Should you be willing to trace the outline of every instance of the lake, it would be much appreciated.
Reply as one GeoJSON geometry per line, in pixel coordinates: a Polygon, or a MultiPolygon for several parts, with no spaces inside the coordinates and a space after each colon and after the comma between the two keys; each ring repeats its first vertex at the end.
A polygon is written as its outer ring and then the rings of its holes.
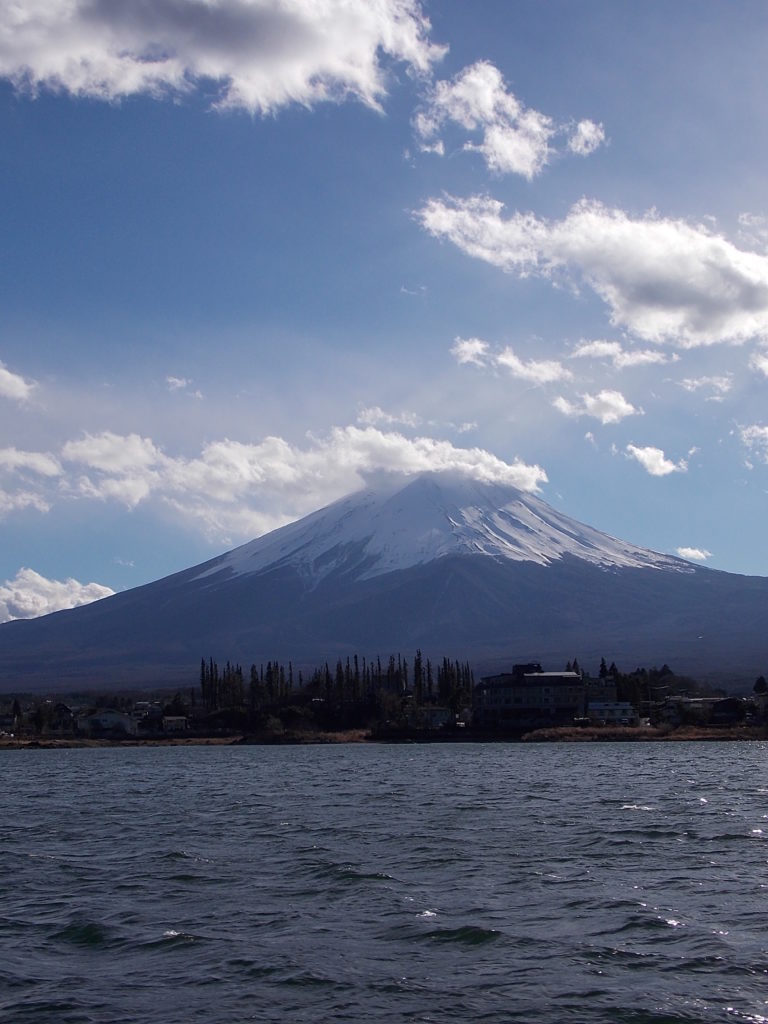
{"type": "Polygon", "coordinates": [[[0,835],[0,1020],[17,1024],[169,1024],[255,1022],[595,1022],[641,1024],[768,1021],[768,743],[350,745],[286,747],[163,747],[0,751],[3,817],[0,835]]]}

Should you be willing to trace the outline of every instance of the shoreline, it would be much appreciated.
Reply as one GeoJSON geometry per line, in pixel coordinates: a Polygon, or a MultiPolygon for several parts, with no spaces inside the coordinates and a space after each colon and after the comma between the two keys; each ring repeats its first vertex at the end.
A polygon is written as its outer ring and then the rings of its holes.
{"type": "Polygon", "coordinates": [[[336,732],[286,733],[272,736],[240,734],[228,736],[195,736],[102,738],[50,737],[0,737],[0,749],[49,749],[171,747],[196,746],[249,746],[320,745],[358,743],[377,744],[468,743],[524,743],[669,742],[768,741],[768,729],[763,725],[711,727],[683,726],[676,729],[645,727],[556,727],[540,729],[519,735],[484,734],[405,736],[373,736],[369,731],[360,729],[336,732]]]}

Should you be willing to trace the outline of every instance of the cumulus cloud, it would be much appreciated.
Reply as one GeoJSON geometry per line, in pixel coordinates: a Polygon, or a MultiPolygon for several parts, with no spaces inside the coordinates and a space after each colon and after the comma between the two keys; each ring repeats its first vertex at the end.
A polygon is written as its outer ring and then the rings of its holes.
{"type": "Polygon", "coordinates": [[[552,403],[555,408],[566,416],[577,417],[586,415],[597,419],[604,425],[616,423],[631,415],[642,415],[642,410],[634,406],[618,391],[606,389],[594,395],[586,393],[580,396],[580,402],[573,402],[562,396],[557,397],[552,403]]]}
{"type": "Polygon", "coordinates": [[[609,360],[617,370],[643,365],[656,364],[664,364],[679,358],[675,355],[671,357],[657,349],[648,350],[624,349],[619,342],[604,340],[594,340],[590,341],[582,340],[571,354],[571,358],[592,358],[609,360]]]}
{"type": "Polygon", "coordinates": [[[678,555],[685,559],[695,561],[705,561],[711,557],[712,553],[705,549],[690,547],[678,547],[676,550],[678,555]]]}
{"type": "MultiPolygon", "coordinates": [[[[453,79],[436,82],[424,106],[414,118],[414,127],[423,151],[444,155],[445,143],[439,136],[446,124],[451,123],[476,134],[480,141],[465,142],[463,150],[480,153],[489,169],[498,174],[515,173],[531,181],[549,163],[555,151],[551,143],[556,135],[567,130],[565,126],[556,124],[551,117],[525,105],[509,90],[498,67],[487,61],[479,61],[464,68],[453,79]]],[[[578,124],[569,141],[568,150],[584,157],[594,151],[604,140],[604,127],[586,119],[578,124]]]]}
{"type": "Polygon", "coordinates": [[[627,456],[639,462],[649,475],[656,476],[665,476],[675,472],[686,472],[687,464],[684,459],[676,463],[668,459],[662,449],[651,446],[640,447],[630,443],[626,447],[627,456]]]}
{"type": "Polygon", "coordinates": [[[372,426],[335,428],[324,438],[308,437],[306,447],[294,446],[280,437],[268,437],[254,445],[226,439],[206,444],[198,457],[189,459],[167,455],[150,439],[134,435],[88,435],[63,447],[62,458],[79,466],[82,474],[74,482],[74,492],[82,497],[118,501],[130,507],[154,497],[170,505],[186,517],[201,523],[208,533],[218,538],[251,536],[272,529],[364,485],[366,475],[383,471],[405,474],[449,470],[482,480],[506,482],[524,490],[536,491],[548,478],[539,465],[528,465],[518,458],[508,463],[480,448],[459,448],[446,441],[425,437],[408,438],[397,432],[380,430],[372,426]]]}
{"type": "Polygon", "coordinates": [[[6,366],[0,360],[0,397],[8,398],[16,401],[23,402],[28,400],[31,396],[33,391],[36,386],[35,382],[27,380],[21,376],[8,370],[6,366]]]}
{"type": "Polygon", "coordinates": [[[500,71],[488,61],[480,61],[465,68],[450,81],[437,81],[426,106],[414,118],[414,126],[426,149],[441,154],[445,151],[442,141],[434,140],[446,122],[453,122],[467,130],[480,132],[480,143],[466,142],[464,150],[480,152],[490,170],[500,173],[516,173],[530,180],[540,172],[550,159],[550,141],[556,129],[551,117],[525,106],[507,89],[500,71]]]}
{"type": "Polygon", "coordinates": [[[446,51],[429,40],[430,27],[418,0],[150,0],[28,0],[0,5],[0,76],[33,93],[42,87],[108,101],[136,94],[184,94],[205,81],[218,86],[217,106],[267,115],[292,102],[309,106],[324,101],[338,101],[351,97],[377,109],[386,91],[386,67],[381,58],[404,63],[414,72],[425,73],[446,51]]]}
{"type": "Polygon", "coordinates": [[[626,328],[643,341],[658,343],[668,341],[685,348],[722,342],[740,343],[757,336],[768,337],[768,256],[742,250],[704,226],[658,216],[654,211],[639,219],[590,199],[577,202],[562,221],[549,221],[518,211],[504,218],[502,203],[484,195],[464,199],[448,197],[430,199],[416,215],[425,229],[436,237],[448,239],[465,253],[521,277],[532,275],[586,285],[607,305],[612,326],[626,328]]]}
{"type": "Polygon", "coordinates": [[[767,376],[768,376],[768,352],[755,352],[750,359],[750,367],[767,376]]]}
{"type": "Polygon", "coordinates": [[[510,346],[494,351],[488,343],[478,338],[463,339],[457,336],[451,351],[460,365],[472,364],[482,367],[492,367],[504,369],[514,377],[535,384],[542,384],[571,379],[573,375],[557,360],[525,360],[518,356],[510,346]]]}
{"type": "Polygon", "coordinates": [[[29,619],[57,611],[77,607],[111,595],[115,592],[108,587],[94,582],[83,584],[72,578],[61,581],[49,579],[28,568],[21,568],[13,579],[6,580],[0,587],[0,623],[17,619],[29,619]]]}
{"type": "Polygon", "coordinates": [[[589,156],[605,142],[605,133],[603,125],[587,119],[579,122],[576,127],[568,142],[568,148],[575,154],[581,156],[589,156]]]}

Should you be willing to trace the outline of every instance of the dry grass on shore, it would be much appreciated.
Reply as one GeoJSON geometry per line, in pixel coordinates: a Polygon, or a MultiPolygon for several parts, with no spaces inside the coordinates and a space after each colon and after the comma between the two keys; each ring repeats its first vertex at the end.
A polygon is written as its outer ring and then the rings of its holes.
{"type": "Polygon", "coordinates": [[[285,744],[320,744],[359,743],[370,740],[370,731],[363,729],[351,729],[336,732],[292,731],[247,735],[239,734],[227,736],[175,736],[148,738],[130,737],[118,739],[106,738],[44,737],[0,737],[0,749],[53,749],[119,747],[194,746],[216,746],[250,744],[280,745],[285,744]]]}
{"type": "Polygon", "coordinates": [[[694,741],[767,740],[765,726],[738,726],[718,727],[682,726],[674,729],[668,726],[655,727],[649,726],[632,727],[628,726],[595,726],[593,727],[560,727],[539,729],[526,734],[522,738],[523,742],[603,742],[694,741]]]}

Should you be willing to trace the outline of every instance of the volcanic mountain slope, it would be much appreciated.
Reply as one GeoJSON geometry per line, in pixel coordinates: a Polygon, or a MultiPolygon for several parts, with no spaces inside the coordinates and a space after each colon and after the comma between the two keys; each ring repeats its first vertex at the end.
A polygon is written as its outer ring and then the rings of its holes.
{"type": "Polygon", "coordinates": [[[361,491],[210,561],[161,580],[73,610],[0,626],[0,685],[4,691],[126,685],[193,685],[201,656],[250,664],[275,658],[308,667],[354,653],[372,656],[421,650],[428,656],[468,659],[478,672],[498,670],[514,662],[536,660],[556,668],[575,656],[588,667],[604,656],[624,668],[668,662],[677,672],[710,677],[754,676],[765,670],[768,580],[712,571],[626,543],[571,520],[542,501],[512,487],[443,474],[431,474],[361,491]]]}

